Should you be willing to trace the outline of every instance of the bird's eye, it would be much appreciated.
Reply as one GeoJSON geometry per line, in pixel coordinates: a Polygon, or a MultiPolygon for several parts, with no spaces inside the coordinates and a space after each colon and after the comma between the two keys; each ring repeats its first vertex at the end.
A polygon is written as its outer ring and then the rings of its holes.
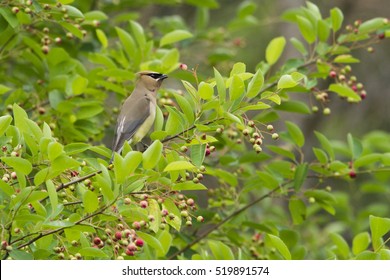
{"type": "Polygon", "coordinates": [[[152,73],[148,75],[154,79],[157,79],[161,77],[162,75],[163,74],[156,73],[152,73]]]}

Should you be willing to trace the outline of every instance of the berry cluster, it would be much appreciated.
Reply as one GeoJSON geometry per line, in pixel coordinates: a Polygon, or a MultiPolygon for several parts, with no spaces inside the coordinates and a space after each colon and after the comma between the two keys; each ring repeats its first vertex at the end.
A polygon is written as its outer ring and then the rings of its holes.
{"type": "MultiPolygon", "coordinates": [[[[263,140],[264,138],[263,134],[270,134],[273,140],[277,140],[279,137],[278,133],[274,132],[274,128],[272,124],[267,124],[269,125],[261,124],[267,128],[262,130],[257,127],[256,126],[254,120],[251,120],[247,121],[246,126],[241,129],[241,134],[248,138],[249,142],[253,145],[253,150],[257,153],[261,153],[262,149],[261,145],[263,144],[263,140]]],[[[242,141],[236,141],[239,145],[242,141]]],[[[237,139],[240,140],[242,139],[237,139]]]]}
{"type": "MultiPolygon", "coordinates": [[[[47,3],[42,5],[40,10],[37,5],[33,5],[33,1],[29,0],[24,3],[20,3],[20,5],[12,7],[11,10],[13,14],[23,13],[32,17],[41,19],[42,22],[50,23],[55,19],[60,20],[79,30],[81,36],[86,36],[87,32],[81,25],[85,18],[76,16],[68,10],[68,6],[63,5],[59,2],[52,4],[47,3]]],[[[41,41],[41,50],[44,54],[48,54],[50,50],[50,46],[53,44],[61,44],[63,41],[63,36],[58,36],[53,33],[48,26],[40,27],[32,24],[24,26],[25,30],[39,37],[41,41]]],[[[65,34],[66,39],[74,39],[74,33],[68,31],[70,30],[61,28],[65,34]]],[[[95,27],[99,26],[100,22],[95,20],[91,24],[95,27]]]]}

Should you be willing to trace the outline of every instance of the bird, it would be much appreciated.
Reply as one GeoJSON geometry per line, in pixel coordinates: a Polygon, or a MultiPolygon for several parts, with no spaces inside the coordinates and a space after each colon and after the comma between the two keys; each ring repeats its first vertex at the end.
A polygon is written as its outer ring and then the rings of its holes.
{"type": "Polygon", "coordinates": [[[117,121],[112,149],[113,152],[110,161],[110,165],[113,161],[115,152],[119,153],[122,151],[125,141],[129,141],[129,144],[135,144],[144,138],[152,126],[154,122],[156,114],[156,95],[162,83],[168,76],[161,73],[150,71],[142,71],[137,73],[138,79],[134,89],[130,96],[124,102],[118,116],[117,121]]]}

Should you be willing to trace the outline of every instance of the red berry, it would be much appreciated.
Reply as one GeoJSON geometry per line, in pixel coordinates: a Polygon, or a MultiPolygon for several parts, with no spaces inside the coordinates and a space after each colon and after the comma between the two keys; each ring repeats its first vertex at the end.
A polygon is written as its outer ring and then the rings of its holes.
{"type": "Polygon", "coordinates": [[[135,229],[139,230],[141,227],[140,223],[138,221],[134,221],[136,222],[133,222],[132,227],[135,229]]]}
{"type": "Polygon", "coordinates": [[[140,201],[140,207],[143,208],[147,208],[148,206],[148,202],[144,200],[140,201]]]}
{"type": "Polygon", "coordinates": [[[134,254],[134,251],[131,251],[127,249],[126,248],[125,254],[129,256],[134,256],[135,252],[134,254]]]}
{"type": "Polygon", "coordinates": [[[137,251],[137,248],[135,244],[134,243],[130,243],[127,247],[127,250],[132,251],[137,251]]]}
{"type": "Polygon", "coordinates": [[[379,35],[378,33],[378,38],[380,39],[384,39],[385,38],[385,34],[384,33],[380,33],[379,35]]]}
{"type": "Polygon", "coordinates": [[[357,177],[357,175],[355,171],[353,170],[352,169],[349,173],[349,177],[353,179],[357,177]]]}
{"type": "Polygon", "coordinates": [[[209,156],[211,152],[209,148],[207,148],[205,152],[205,156],[209,156]]]}
{"type": "Polygon", "coordinates": [[[4,249],[8,246],[8,242],[6,241],[2,241],[1,244],[1,248],[4,249]]]}
{"type": "Polygon", "coordinates": [[[121,240],[122,236],[122,232],[118,231],[115,233],[115,237],[117,240],[121,240]]]}
{"type": "Polygon", "coordinates": [[[144,245],[144,241],[142,239],[138,238],[135,242],[135,245],[139,247],[143,247],[144,245]]]}
{"type": "Polygon", "coordinates": [[[95,237],[93,241],[94,244],[97,245],[101,244],[102,240],[98,237],[95,237]]]}
{"type": "Polygon", "coordinates": [[[161,215],[164,217],[168,215],[169,214],[167,209],[163,209],[161,212],[161,215]]]}
{"type": "Polygon", "coordinates": [[[332,70],[332,71],[329,72],[329,76],[332,78],[336,78],[337,77],[337,73],[336,72],[332,70]]]}
{"type": "Polygon", "coordinates": [[[351,88],[352,90],[356,92],[357,90],[357,86],[356,85],[352,85],[351,88]]]}

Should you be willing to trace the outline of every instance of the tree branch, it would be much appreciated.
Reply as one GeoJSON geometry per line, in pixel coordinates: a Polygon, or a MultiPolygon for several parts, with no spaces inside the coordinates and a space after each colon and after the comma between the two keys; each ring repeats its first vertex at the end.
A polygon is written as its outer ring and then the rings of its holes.
{"type": "MultiPolygon", "coordinates": [[[[71,226],[67,226],[56,229],[43,233],[42,232],[38,234],[38,235],[27,242],[17,246],[17,249],[20,249],[31,244],[37,240],[43,237],[60,232],[66,229],[67,228],[71,228],[72,226],[80,224],[86,220],[98,215],[103,214],[104,211],[111,206],[117,201],[118,197],[117,197],[109,204],[101,208],[101,209],[82,218],[76,222],[71,226]]],[[[18,241],[17,239],[15,241],[11,243],[14,243],[18,241]]],[[[20,240],[24,239],[25,237],[21,238],[20,240]]],[[[28,234],[31,235],[33,234],[28,234]]]]}
{"type": "Polygon", "coordinates": [[[185,247],[171,255],[168,259],[172,259],[176,257],[192,247],[194,245],[198,243],[203,239],[209,235],[211,233],[216,230],[231,219],[236,216],[240,214],[261,201],[269,197],[276,192],[281,189],[282,185],[275,188],[266,194],[260,197],[248,204],[234,212],[230,215],[226,217],[221,221],[219,223],[215,224],[210,228],[206,231],[201,234],[195,239],[190,243],[185,246],[185,247]]]}

